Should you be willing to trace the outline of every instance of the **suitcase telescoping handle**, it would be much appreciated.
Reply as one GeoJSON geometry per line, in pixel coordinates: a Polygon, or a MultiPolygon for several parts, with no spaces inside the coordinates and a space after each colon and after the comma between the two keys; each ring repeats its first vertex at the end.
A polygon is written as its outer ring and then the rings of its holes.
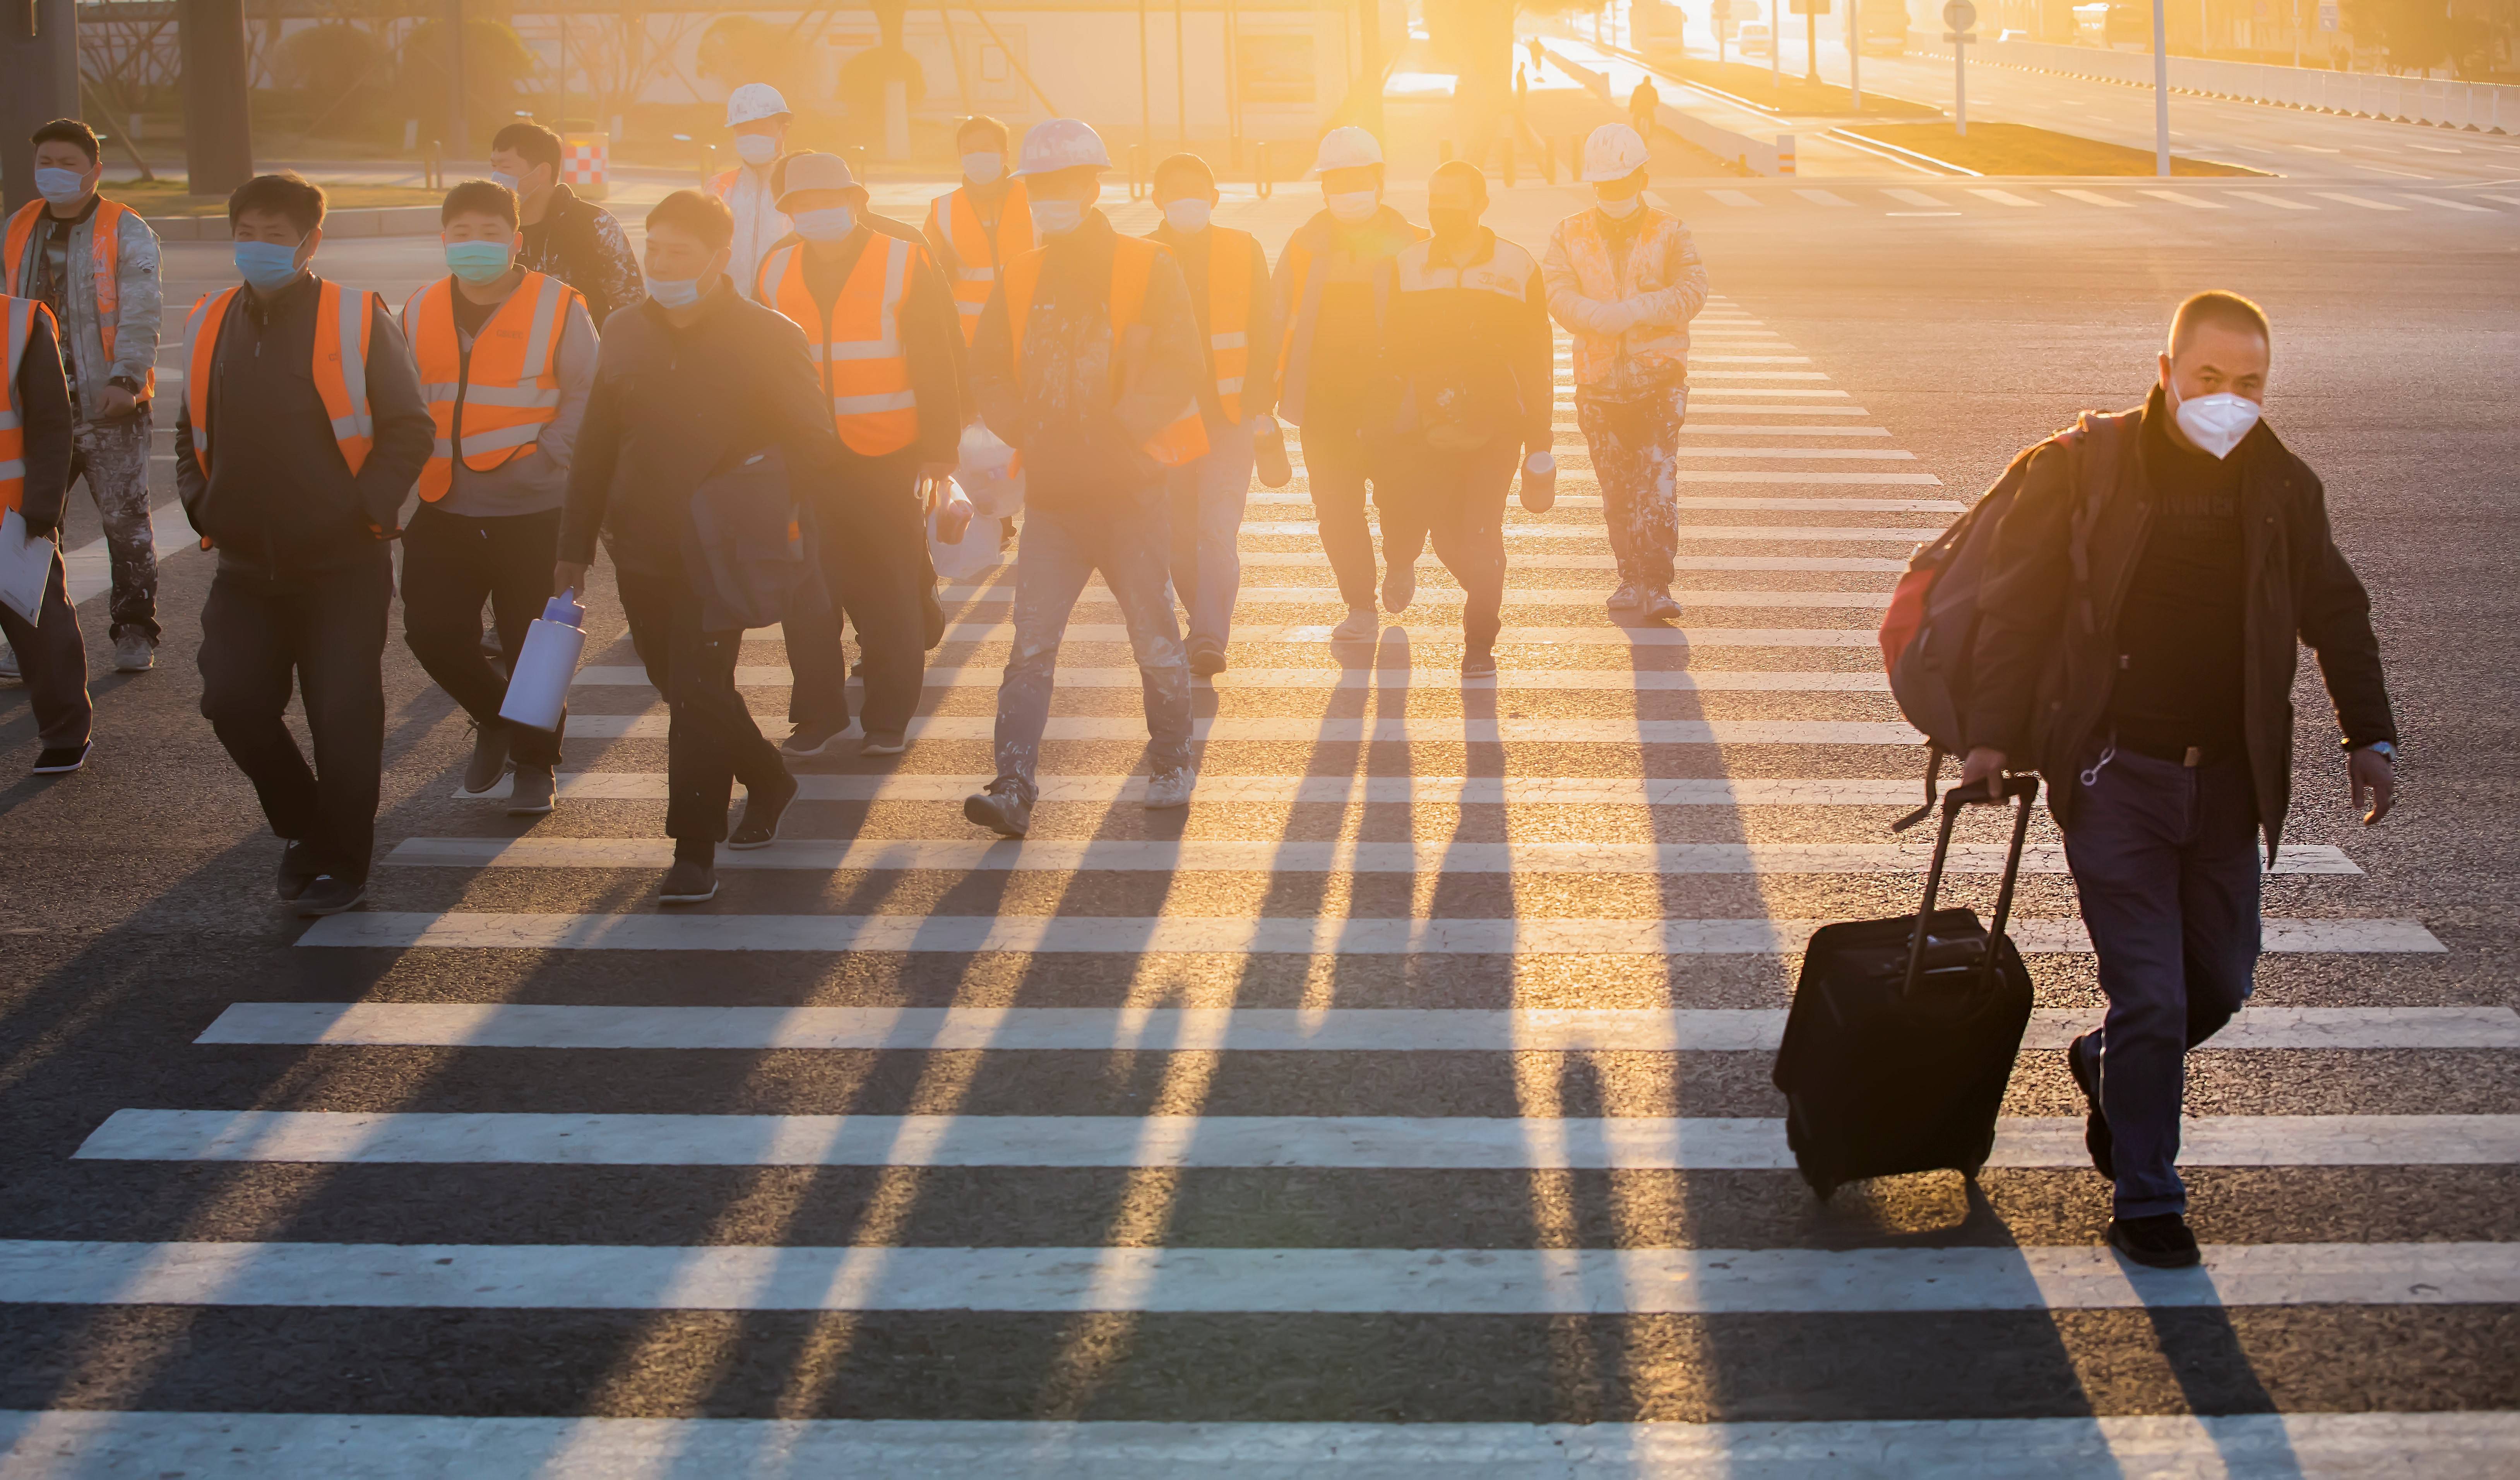
{"type": "MultiPolygon", "coordinates": [[[[1902,996],[1912,994],[1920,978],[1928,925],[1944,875],[1957,818],[1964,806],[1996,802],[1980,785],[1956,786],[1942,796],[1939,833],[1912,936],[1902,996]]],[[[2017,800],[2012,833],[1989,931],[1984,967],[1993,972],[2010,911],[2033,805],[2042,785],[2036,773],[2003,778],[2002,800],[2017,800]]]]}

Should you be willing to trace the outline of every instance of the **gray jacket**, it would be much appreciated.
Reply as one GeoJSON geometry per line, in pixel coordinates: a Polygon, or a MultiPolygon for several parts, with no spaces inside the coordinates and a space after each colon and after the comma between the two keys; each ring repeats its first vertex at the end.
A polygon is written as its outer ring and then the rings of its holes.
{"type": "MultiPolygon", "coordinates": [[[[94,282],[93,237],[95,213],[73,226],[68,245],[68,291],[64,294],[61,330],[69,345],[76,370],[74,392],[82,409],[100,405],[109,382],[117,373],[145,384],[158,353],[162,305],[158,240],[136,210],[124,210],[118,221],[116,345],[112,361],[106,360],[94,282]]],[[[7,292],[14,295],[31,295],[40,265],[44,230],[40,219],[7,292]]],[[[181,381],[173,381],[164,388],[169,397],[181,398],[181,381]]]]}

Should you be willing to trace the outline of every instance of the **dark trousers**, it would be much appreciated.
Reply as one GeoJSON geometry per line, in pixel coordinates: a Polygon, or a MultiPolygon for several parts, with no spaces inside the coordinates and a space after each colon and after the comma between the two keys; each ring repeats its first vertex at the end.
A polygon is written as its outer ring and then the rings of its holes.
{"type": "Polygon", "coordinates": [[[822,581],[805,583],[781,613],[793,685],[790,717],[804,728],[843,728],[849,721],[846,661],[839,625],[842,614],[857,631],[866,689],[862,721],[867,732],[906,730],[921,698],[925,655],[925,605],[933,595],[922,512],[917,498],[918,454],[907,449],[876,459],[843,455],[839,489],[816,539],[822,581]]]}
{"type": "MultiPolygon", "coordinates": [[[[1488,652],[1498,636],[1506,568],[1504,522],[1506,504],[1519,461],[1519,443],[1502,436],[1475,450],[1442,451],[1416,445],[1395,452],[1395,482],[1400,503],[1413,526],[1426,531],[1438,558],[1463,588],[1463,642],[1469,652],[1488,652]]],[[[1386,552],[1392,548],[1391,521],[1386,517],[1386,552]]]]}
{"type": "Polygon", "coordinates": [[[754,722],[734,681],[742,636],[741,630],[703,631],[701,602],[681,576],[617,570],[617,583],[634,646],[652,683],[669,706],[667,834],[675,840],[679,857],[688,845],[697,854],[724,838],[733,784],[740,779],[748,790],[781,785],[786,775],[782,758],[754,722]]]}
{"type": "Polygon", "coordinates": [[[1319,423],[1299,429],[1305,475],[1321,538],[1343,601],[1350,606],[1374,605],[1378,577],[1373,536],[1366,517],[1369,481],[1383,534],[1383,559],[1394,564],[1412,564],[1424,542],[1424,531],[1405,515],[1397,514],[1388,476],[1381,475],[1359,433],[1319,423]]]}
{"type": "Polygon", "coordinates": [[[2236,756],[2194,768],[2119,749],[2084,783],[2075,775],[2061,780],[2078,790],[2065,847],[2109,1009],[2096,1038],[2101,1104],[2114,1140],[2115,1214],[2125,1219],[2185,1211],[2185,1193],[2175,1164],[2180,1144],[2184,1053],[2209,1038],[2237,1012],[2250,992],[2260,945],[2260,862],[2256,810],[2246,762],[2236,756]]]}
{"type": "Polygon", "coordinates": [[[479,626],[483,603],[488,602],[501,648],[512,671],[531,622],[540,615],[550,595],[561,511],[481,519],[454,515],[424,504],[416,511],[405,531],[402,587],[406,642],[427,672],[482,729],[507,728],[513,756],[521,765],[555,767],[561,759],[561,733],[510,725],[498,716],[508,684],[480,649],[479,626]]]}
{"type": "Polygon", "coordinates": [[[233,760],[251,782],[275,834],[313,845],[325,869],[363,881],[369,870],[380,791],[384,713],[381,669],[394,576],[384,545],[351,564],[275,578],[224,566],[217,570],[203,606],[198,663],[204,683],[201,708],[233,760]],[[312,769],[283,720],[293,684],[302,697],[314,752],[312,769]]]}
{"type": "Polygon", "coordinates": [[[86,653],[74,607],[67,600],[65,564],[57,550],[38,613],[39,622],[31,624],[4,605],[0,605],[0,631],[17,656],[38,728],[39,744],[42,749],[77,749],[90,740],[93,711],[87,685],[86,653]]]}

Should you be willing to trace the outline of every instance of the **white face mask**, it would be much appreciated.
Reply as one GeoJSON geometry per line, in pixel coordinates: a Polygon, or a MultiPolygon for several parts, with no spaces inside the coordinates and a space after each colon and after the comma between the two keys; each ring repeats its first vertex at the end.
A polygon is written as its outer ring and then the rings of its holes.
{"type": "Polygon", "coordinates": [[[87,193],[85,173],[56,167],[39,167],[34,172],[37,191],[49,203],[67,205],[82,200],[87,193]]]}
{"type": "Polygon", "coordinates": [[[836,241],[848,236],[855,229],[856,221],[854,208],[843,205],[812,210],[796,211],[791,216],[791,223],[798,235],[806,240],[821,242],[836,241]]]}
{"type": "Polygon", "coordinates": [[[1046,236],[1058,236],[1074,232],[1081,224],[1086,207],[1080,202],[1045,199],[1031,201],[1030,207],[1034,226],[1046,236]]]}
{"type": "Polygon", "coordinates": [[[2168,389],[2179,427],[2192,443],[2219,460],[2226,458],[2259,422],[2263,409],[2255,402],[2228,391],[2189,399],[2181,399],[2174,385],[2168,389]]]}
{"type": "Polygon", "coordinates": [[[1377,191],[1363,191],[1325,195],[1327,208],[1336,221],[1350,225],[1361,224],[1374,214],[1379,204],[1377,191]]]}
{"type": "Polygon", "coordinates": [[[974,184],[987,185],[1000,178],[1004,170],[1004,155],[994,151],[966,154],[961,157],[961,165],[966,179],[974,184]]]}
{"type": "Polygon", "coordinates": [[[778,157],[779,145],[775,137],[761,134],[739,135],[735,141],[736,152],[745,163],[757,166],[771,163],[778,157]]]}
{"type": "Polygon", "coordinates": [[[1164,219],[1177,231],[1187,234],[1194,234],[1207,228],[1210,222],[1212,207],[1210,202],[1196,198],[1185,198],[1170,202],[1163,206],[1164,219]]]}
{"type": "Polygon", "coordinates": [[[1634,214],[1642,204],[1641,192],[1621,200],[1597,199],[1598,207],[1606,215],[1614,219],[1624,219],[1634,214]]]}

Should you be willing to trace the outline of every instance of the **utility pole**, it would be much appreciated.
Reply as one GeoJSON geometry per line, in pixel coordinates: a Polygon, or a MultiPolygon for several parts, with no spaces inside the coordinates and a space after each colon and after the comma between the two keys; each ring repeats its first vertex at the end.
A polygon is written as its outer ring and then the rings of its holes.
{"type": "Polygon", "coordinates": [[[2172,173],[2169,129],[2169,86],[2166,42],[2166,0],[2153,0],[2153,31],[2156,141],[2156,175],[2167,179],[2172,173]]]}
{"type": "Polygon", "coordinates": [[[1862,111],[1863,99],[1860,70],[1860,60],[1864,37],[1862,29],[1861,0],[1849,0],[1848,23],[1846,32],[1852,107],[1859,114],[1862,111]]]}
{"type": "Polygon", "coordinates": [[[1188,152],[1189,138],[1187,123],[1187,72],[1186,68],[1184,0],[1175,0],[1177,130],[1181,151],[1188,152]]]}
{"type": "Polygon", "coordinates": [[[80,112],[75,25],[71,0],[14,0],[0,29],[0,196],[11,212],[36,197],[33,181],[32,151],[20,143],[44,121],[80,112]]]}
{"type": "Polygon", "coordinates": [[[254,174],[248,94],[248,59],[243,0],[180,0],[178,9],[180,64],[184,80],[183,103],[189,193],[199,196],[225,196],[254,174]]]}
{"type": "Polygon", "coordinates": [[[446,157],[470,158],[468,98],[464,53],[465,27],[462,0],[447,0],[446,13],[449,92],[448,97],[449,117],[443,142],[446,157]]]}
{"type": "Polygon", "coordinates": [[[1141,147],[1151,153],[1152,147],[1148,0],[1139,0],[1138,16],[1141,84],[1142,123],[1141,147]]]}
{"type": "Polygon", "coordinates": [[[1358,121],[1379,139],[1382,131],[1383,116],[1382,108],[1383,64],[1381,55],[1377,0],[1359,0],[1360,62],[1364,74],[1365,98],[1358,121]]]}

